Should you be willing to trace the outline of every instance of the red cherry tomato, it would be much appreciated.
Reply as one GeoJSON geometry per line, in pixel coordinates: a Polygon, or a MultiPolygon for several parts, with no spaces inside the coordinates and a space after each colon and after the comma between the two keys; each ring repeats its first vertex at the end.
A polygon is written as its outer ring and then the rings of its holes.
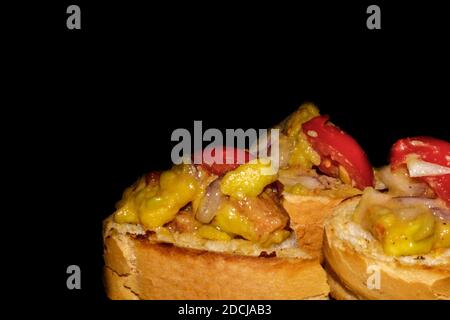
{"type": "Polygon", "coordinates": [[[365,153],[358,143],[349,135],[328,121],[329,116],[318,116],[303,124],[302,129],[314,149],[321,157],[321,163],[318,169],[325,173],[337,177],[338,175],[338,165],[341,165],[346,171],[356,187],[360,189],[374,185],[374,177],[372,167],[365,153]]]}
{"type": "MultiPolygon", "coordinates": [[[[395,169],[406,164],[406,160],[409,155],[417,155],[421,160],[447,167],[450,167],[450,143],[446,141],[430,137],[413,137],[399,140],[393,146],[391,150],[390,162],[393,169],[395,169]]],[[[446,202],[449,207],[450,205],[450,174],[434,176],[417,177],[428,184],[438,196],[440,198],[446,202]]]]}
{"type": "Polygon", "coordinates": [[[224,146],[226,147],[207,148],[202,151],[202,161],[201,166],[211,173],[221,176],[230,171],[235,169],[242,164],[246,163],[252,159],[250,153],[245,150],[224,146]],[[222,161],[215,161],[219,159],[222,161]]]}

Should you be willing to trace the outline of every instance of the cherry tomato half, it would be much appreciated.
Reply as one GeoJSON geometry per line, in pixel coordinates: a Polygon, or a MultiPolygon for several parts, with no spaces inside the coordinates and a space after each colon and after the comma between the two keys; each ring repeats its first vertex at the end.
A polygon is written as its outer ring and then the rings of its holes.
{"type": "Polygon", "coordinates": [[[304,133],[307,137],[313,148],[321,157],[321,163],[319,170],[336,177],[339,171],[338,166],[342,166],[346,171],[349,177],[357,188],[362,189],[369,186],[373,186],[374,182],[374,177],[372,167],[365,153],[357,141],[336,126],[328,121],[329,117],[325,115],[316,117],[303,124],[302,129],[304,133]]]}
{"type": "Polygon", "coordinates": [[[252,159],[250,153],[245,150],[225,146],[221,147],[207,148],[202,151],[202,162],[200,165],[207,170],[212,173],[220,176],[223,175],[229,171],[236,169],[240,165],[246,163],[252,159]]]}
{"type": "MultiPolygon", "coordinates": [[[[394,144],[391,150],[390,162],[393,169],[395,169],[406,164],[407,157],[411,155],[417,155],[421,160],[447,167],[450,167],[450,143],[446,141],[430,137],[422,137],[416,137],[401,139],[394,144]]],[[[438,196],[440,198],[446,202],[449,207],[450,205],[450,174],[444,174],[446,175],[417,177],[428,184],[438,196]]]]}

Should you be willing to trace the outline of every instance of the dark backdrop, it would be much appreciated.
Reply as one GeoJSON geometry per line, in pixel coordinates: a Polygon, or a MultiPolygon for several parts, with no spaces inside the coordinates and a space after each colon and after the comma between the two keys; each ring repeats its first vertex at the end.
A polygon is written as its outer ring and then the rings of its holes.
{"type": "Polygon", "coordinates": [[[365,26],[367,4],[321,4],[305,7],[269,4],[240,5],[176,4],[147,7],[126,2],[93,5],[79,0],[82,11],[82,31],[65,30],[65,3],[49,7],[43,36],[32,45],[40,57],[34,63],[31,78],[43,89],[36,92],[46,103],[29,114],[31,120],[39,119],[37,141],[29,151],[39,155],[33,165],[51,187],[51,204],[43,206],[49,218],[47,226],[52,229],[44,237],[54,248],[47,269],[51,273],[44,279],[59,300],[92,302],[105,299],[101,278],[102,258],[101,221],[111,213],[123,190],[142,174],[151,170],[170,168],[171,132],[178,127],[192,129],[194,120],[203,120],[204,127],[227,128],[265,128],[277,123],[296,109],[303,101],[312,101],[338,125],[359,140],[375,166],[385,165],[390,146],[399,138],[416,135],[430,135],[449,140],[448,123],[449,51],[446,44],[448,29],[441,9],[426,4],[395,7],[382,3],[382,30],[369,31],[365,26]],[[82,268],[82,291],[68,291],[65,286],[65,267],[76,263],[82,268]]]}

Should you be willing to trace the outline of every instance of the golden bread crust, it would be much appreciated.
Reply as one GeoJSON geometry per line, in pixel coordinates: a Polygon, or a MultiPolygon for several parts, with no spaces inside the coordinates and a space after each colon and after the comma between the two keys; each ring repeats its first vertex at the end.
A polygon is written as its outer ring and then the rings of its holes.
{"type": "Polygon", "coordinates": [[[339,278],[335,275],[333,271],[326,267],[324,268],[327,272],[328,283],[330,287],[330,297],[337,300],[358,300],[358,296],[357,298],[353,293],[343,286],[343,285],[339,280],[339,278]]]}
{"type": "Polygon", "coordinates": [[[333,210],[343,199],[335,199],[317,196],[312,197],[286,195],[281,203],[290,216],[290,223],[292,228],[295,232],[300,247],[309,254],[314,257],[322,257],[322,248],[324,228],[324,220],[331,214],[333,210]]]}
{"type": "Polygon", "coordinates": [[[332,275],[335,274],[338,281],[332,282],[332,294],[336,299],[345,298],[345,294],[336,288],[338,283],[351,294],[361,299],[404,300],[416,300],[450,299],[450,263],[437,263],[433,265],[426,265],[418,259],[417,261],[407,264],[398,259],[383,259],[369,250],[363,251],[357,249],[338,232],[342,232],[342,217],[348,217],[349,213],[353,211],[359,199],[355,198],[344,202],[337,207],[332,217],[325,223],[324,257],[332,275]],[[367,285],[368,279],[374,272],[367,268],[374,265],[380,272],[380,287],[372,289],[367,285]]]}
{"type": "Polygon", "coordinates": [[[317,259],[242,256],[229,253],[212,252],[178,247],[171,244],[158,243],[150,240],[109,230],[104,240],[105,275],[104,280],[108,297],[112,299],[274,299],[322,299],[327,298],[329,291],[325,272],[317,259]]]}

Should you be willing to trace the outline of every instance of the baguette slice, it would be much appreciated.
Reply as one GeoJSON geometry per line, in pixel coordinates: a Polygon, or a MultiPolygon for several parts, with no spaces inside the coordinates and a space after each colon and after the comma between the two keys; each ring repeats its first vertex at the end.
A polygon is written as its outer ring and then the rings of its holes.
{"type": "Polygon", "coordinates": [[[111,216],[104,221],[104,280],[107,294],[110,299],[230,299],[327,299],[329,292],[326,275],[317,258],[313,258],[298,248],[295,239],[287,240],[287,244],[263,250],[255,245],[240,246],[239,240],[222,242],[190,238],[186,235],[175,238],[166,238],[162,235],[146,233],[138,225],[115,224],[111,216]],[[276,252],[276,257],[267,257],[263,252],[276,252]]]}
{"type": "Polygon", "coordinates": [[[343,199],[341,198],[333,198],[321,196],[301,196],[285,193],[283,196],[282,205],[288,213],[290,217],[290,226],[295,232],[300,247],[313,257],[316,257],[322,259],[322,251],[324,228],[324,222],[331,214],[333,210],[343,199]]]}
{"type": "Polygon", "coordinates": [[[367,299],[398,300],[402,299],[413,300],[450,299],[450,249],[444,249],[439,252],[418,256],[391,257],[385,255],[379,242],[368,232],[364,230],[358,225],[352,222],[352,215],[361,197],[354,197],[343,202],[334,210],[333,214],[325,224],[324,256],[330,276],[331,295],[337,299],[367,299]],[[379,269],[380,279],[379,288],[369,289],[368,280],[369,284],[373,284],[375,269],[379,269]]]}

